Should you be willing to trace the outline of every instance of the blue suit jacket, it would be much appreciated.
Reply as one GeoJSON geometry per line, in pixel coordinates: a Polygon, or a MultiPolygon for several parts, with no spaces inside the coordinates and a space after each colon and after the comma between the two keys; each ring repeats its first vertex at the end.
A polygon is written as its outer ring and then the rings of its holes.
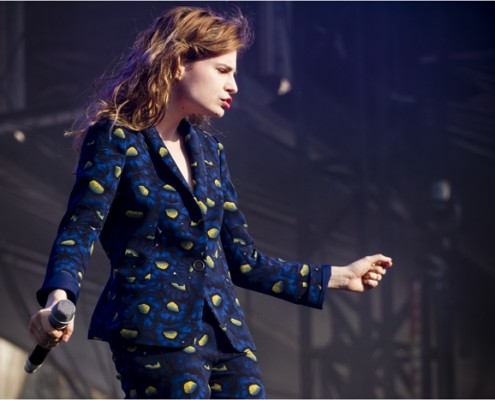
{"type": "Polygon", "coordinates": [[[178,126],[186,141],[194,180],[194,191],[190,189],[155,128],[137,132],[103,121],[90,128],[83,145],[74,186],[51,253],[43,286],[37,293],[40,304],[44,305],[49,292],[57,288],[65,289],[73,301],[77,300],[81,284],[95,241],[99,238],[111,264],[110,276],[97,305],[90,326],[89,337],[109,341],[118,340],[151,345],[181,347],[191,345],[202,318],[203,305],[206,300],[232,344],[239,352],[255,348],[234,290],[235,285],[276,296],[295,303],[321,308],[330,274],[330,266],[288,262],[265,256],[255,249],[243,215],[237,206],[237,197],[230,178],[222,144],[213,136],[197,129],[184,121],[178,126]]]}

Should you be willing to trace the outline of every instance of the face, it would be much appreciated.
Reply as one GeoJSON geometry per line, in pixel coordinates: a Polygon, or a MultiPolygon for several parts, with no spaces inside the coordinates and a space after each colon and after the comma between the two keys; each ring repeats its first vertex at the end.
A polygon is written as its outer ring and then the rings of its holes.
{"type": "Polygon", "coordinates": [[[216,117],[222,117],[226,111],[230,108],[232,101],[232,97],[238,90],[235,79],[237,55],[236,50],[222,55],[188,63],[180,68],[180,75],[173,89],[174,98],[181,111],[184,115],[197,114],[216,117]]]}

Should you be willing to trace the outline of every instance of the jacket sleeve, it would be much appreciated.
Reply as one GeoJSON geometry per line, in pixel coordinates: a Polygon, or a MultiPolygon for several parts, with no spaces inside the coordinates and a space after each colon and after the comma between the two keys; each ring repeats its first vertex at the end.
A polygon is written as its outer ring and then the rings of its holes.
{"type": "Polygon", "coordinates": [[[237,205],[237,195],[229,173],[223,146],[219,141],[218,149],[224,196],[224,215],[221,233],[222,242],[232,279],[237,286],[275,296],[291,302],[317,308],[322,308],[331,271],[331,265],[304,264],[296,262],[290,262],[264,255],[254,248],[254,242],[248,232],[245,218],[237,205]]]}
{"type": "Polygon", "coordinates": [[[98,239],[117,189],[120,176],[124,167],[126,150],[126,139],[124,130],[108,122],[96,124],[89,128],[83,144],[77,168],[75,184],[70,195],[66,212],[61,221],[50,255],[43,284],[37,293],[37,299],[41,306],[45,306],[49,293],[56,289],[64,289],[73,302],[77,301],[83,276],[95,243],[98,239]]]}

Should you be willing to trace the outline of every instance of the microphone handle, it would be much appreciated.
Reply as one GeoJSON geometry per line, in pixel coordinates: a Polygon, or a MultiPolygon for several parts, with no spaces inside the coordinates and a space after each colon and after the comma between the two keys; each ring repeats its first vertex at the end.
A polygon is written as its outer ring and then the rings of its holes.
{"type": "Polygon", "coordinates": [[[26,360],[24,368],[26,372],[31,374],[35,372],[41,365],[45,359],[48,354],[50,350],[42,347],[38,345],[36,345],[26,360]]]}

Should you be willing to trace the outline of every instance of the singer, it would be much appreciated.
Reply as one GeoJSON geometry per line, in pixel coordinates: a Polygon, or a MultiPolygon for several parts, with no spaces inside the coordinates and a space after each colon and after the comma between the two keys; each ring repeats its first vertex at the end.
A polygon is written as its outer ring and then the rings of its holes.
{"type": "Polygon", "coordinates": [[[238,90],[236,82],[237,56],[249,46],[252,36],[248,22],[242,14],[220,15],[206,9],[193,7],[175,7],[156,19],[150,28],[140,34],[123,66],[109,78],[73,131],[80,155],[75,182],[51,252],[43,285],[36,294],[42,308],[31,318],[29,329],[36,342],[47,349],[68,341],[73,330],[73,322],[60,332],[52,328],[48,320],[51,308],[61,299],[67,298],[75,303],[94,244],[99,239],[109,258],[111,273],[94,312],[88,338],[108,341],[127,398],[262,398],[266,396],[255,353],[256,349],[235,291],[236,285],[311,307],[322,308],[327,288],[361,292],[376,287],[392,263],[391,258],[380,254],[365,257],[343,267],[283,261],[258,252],[249,234],[228,169],[224,146],[208,129],[209,118],[223,116],[229,109],[238,90]]]}

